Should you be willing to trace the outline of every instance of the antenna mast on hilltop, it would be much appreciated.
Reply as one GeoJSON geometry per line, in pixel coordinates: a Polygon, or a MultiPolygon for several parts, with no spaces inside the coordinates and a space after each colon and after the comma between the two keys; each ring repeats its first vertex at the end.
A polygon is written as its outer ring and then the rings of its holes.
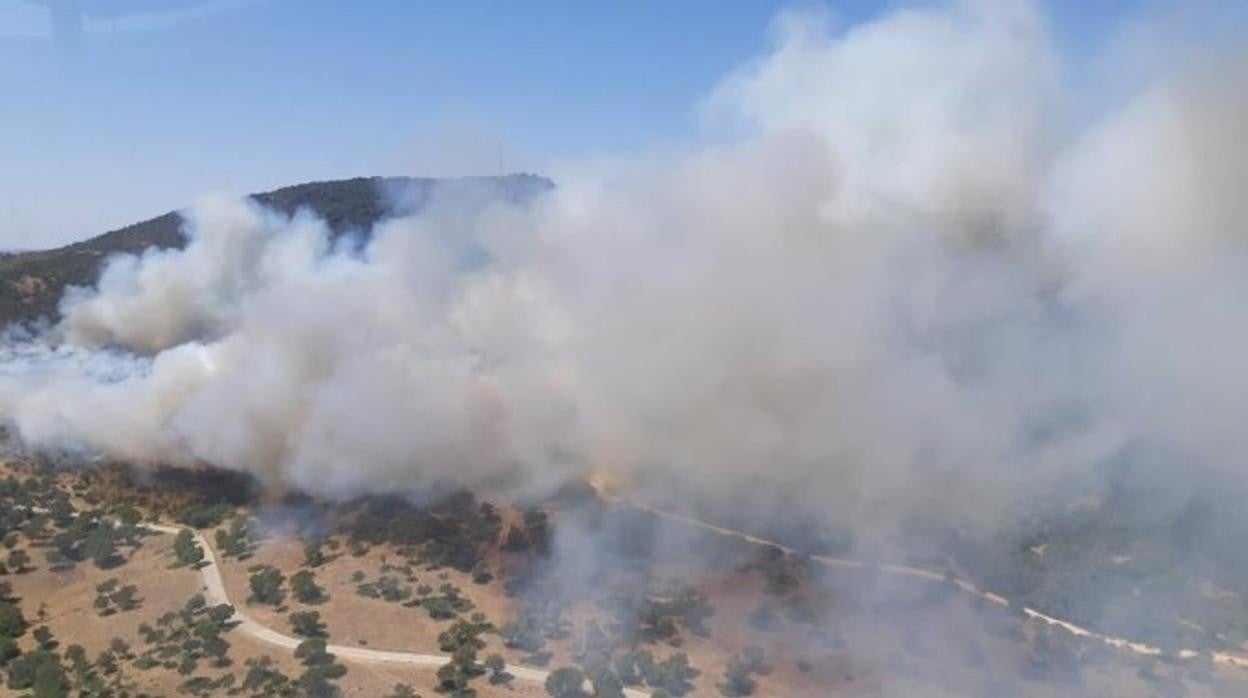
{"type": "Polygon", "coordinates": [[[498,170],[497,174],[500,176],[504,176],[504,158],[503,143],[500,141],[498,144],[498,170]]]}

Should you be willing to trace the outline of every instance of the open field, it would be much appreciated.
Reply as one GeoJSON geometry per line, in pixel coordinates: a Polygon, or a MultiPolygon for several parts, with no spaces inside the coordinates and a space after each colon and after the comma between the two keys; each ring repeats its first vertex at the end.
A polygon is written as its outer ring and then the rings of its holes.
{"type": "MultiPolygon", "coordinates": [[[[253,508],[218,507],[225,517],[196,536],[218,560],[225,595],[258,630],[225,630],[226,663],[201,660],[186,674],[173,665],[138,668],[147,646],[143,631],[180,612],[195,595],[204,593],[212,570],[180,565],[172,533],[183,529],[171,519],[119,549],[124,562],[102,569],[87,559],[55,572],[45,555],[61,538],[29,537],[31,521],[17,528],[14,549],[29,552],[28,569],[5,576],[31,627],[46,626],[62,653],[72,643],[93,658],[123,642],[128,649],[117,678],[130,690],[158,696],[187,691],[190,678],[241,684],[250,662],[267,656],[276,672],[295,677],[307,669],[293,654],[295,640],[265,641],[268,635],[293,636],[291,613],[316,611],[331,645],[339,647],[345,673],[332,682],[345,695],[382,695],[399,683],[430,696],[439,688],[438,660],[420,668],[368,658],[374,651],[447,658],[440,634],[474,613],[494,629],[481,634],[480,657],[498,653],[522,675],[530,665],[539,678],[555,668],[587,663],[588,634],[601,628],[614,656],[645,649],[659,662],[681,653],[693,670],[684,694],[714,696],[730,666],[750,648],[765,658],[767,668],[753,677],[754,693],[761,696],[990,696],[1005,693],[1020,696],[1184,695],[1195,698],[1241,695],[1248,683],[1242,672],[1213,666],[1209,661],[1142,657],[1070,636],[1039,621],[1018,616],[941,581],[892,574],[867,566],[825,567],[707,527],[646,517],[654,543],[643,553],[617,554],[612,547],[637,531],[607,526],[595,541],[606,553],[579,569],[561,569],[557,537],[551,563],[505,544],[512,531],[537,521],[517,508],[501,507],[495,538],[485,543],[472,573],[429,561],[426,545],[359,540],[361,511],[310,508],[297,526],[288,525],[290,510],[257,502],[253,508]],[[698,615],[639,625],[619,603],[670,598],[687,594],[698,615]],[[103,615],[96,605],[100,585],[111,579],[113,589],[132,586],[133,608],[103,615]],[[254,600],[253,575],[261,569],[279,570],[284,579],[277,602],[254,600]],[[508,626],[537,605],[543,637],[529,647],[508,626]],[[231,533],[232,521],[249,521],[243,555],[226,555],[214,539],[231,533]],[[307,571],[325,597],[307,603],[296,598],[291,577],[307,571]],[[459,599],[455,612],[434,619],[429,600],[446,592],[459,599]],[[315,542],[317,560],[309,560],[308,542],[315,542]],[[519,593],[509,582],[529,578],[519,593]],[[298,535],[303,525],[315,535],[298,535]]],[[[125,487],[113,481],[64,472],[50,480],[27,462],[6,470],[28,485],[42,510],[58,498],[85,512],[101,487],[125,487]]],[[[508,687],[492,686],[482,677],[472,682],[479,695],[546,696],[541,680],[513,679],[508,687]]],[[[182,511],[205,511],[191,489],[166,492],[182,511]]],[[[585,513],[564,503],[549,509],[552,529],[585,513]]],[[[165,494],[136,491],[128,501],[159,502],[165,494]]],[[[608,521],[625,505],[591,504],[608,521]]],[[[433,510],[476,527],[456,507],[433,510]]],[[[18,642],[29,653],[38,645],[27,631],[18,642]]],[[[60,527],[49,514],[44,526],[60,527]]],[[[268,695],[261,689],[239,695],[268,695]]]]}

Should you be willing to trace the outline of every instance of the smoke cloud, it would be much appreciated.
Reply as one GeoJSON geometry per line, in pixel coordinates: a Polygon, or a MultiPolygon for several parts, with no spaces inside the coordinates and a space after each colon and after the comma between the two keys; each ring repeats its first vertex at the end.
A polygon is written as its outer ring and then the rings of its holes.
{"type": "Polygon", "coordinates": [[[1241,320],[1248,279],[1244,232],[1248,205],[1238,190],[1248,174],[1248,84],[1243,44],[1211,48],[1104,91],[1115,97],[1090,115],[1075,102],[1044,18],[1030,3],[969,2],[941,8],[905,10],[838,32],[819,16],[791,15],[778,20],[771,50],[724,81],[707,100],[707,117],[742,135],[675,154],[567,169],[554,191],[527,205],[449,201],[339,243],[310,215],[288,218],[236,200],[204,200],[187,214],[187,248],[112,258],[97,287],[67,293],[59,327],[0,349],[0,413],[29,447],[77,450],[140,462],[214,465],[253,472],[265,481],[336,497],[454,485],[510,494],[527,494],[597,470],[633,485],[787,510],[884,523],[914,512],[988,516],[1078,478],[1093,479],[1129,451],[1164,465],[1175,481],[1215,475],[1242,484],[1238,455],[1248,451],[1248,331],[1241,320]]]}

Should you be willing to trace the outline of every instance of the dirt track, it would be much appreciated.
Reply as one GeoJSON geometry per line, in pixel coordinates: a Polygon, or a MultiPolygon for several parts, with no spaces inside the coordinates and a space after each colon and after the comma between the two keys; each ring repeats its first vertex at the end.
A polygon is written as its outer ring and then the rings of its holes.
{"type": "MultiPolygon", "coordinates": [[[[234,608],[234,629],[266,644],[293,652],[300,643],[301,639],[277,631],[256,621],[229,598],[217,562],[215,552],[204,536],[197,531],[193,531],[196,541],[204,551],[204,560],[198,568],[203,584],[204,595],[210,605],[228,604],[234,608]]],[[[450,661],[450,657],[445,655],[385,651],[338,645],[328,645],[327,651],[343,660],[367,663],[384,663],[436,669],[450,661]]],[[[521,680],[543,683],[549,675],[548,671],[517,665],[506,665],[506,671],[521,680]]],[[[156,532],[176,535],[180,528],[154,524],[142,524],[146,529],[156,532]]],[[[625,694],[631,698],[647,698],[651,694],[633,689],[625,689],[625,694]]]]}
{"type": "MultiPolygon", "coordinates": [[[[843,568],[862,569],[872,567],[872,562],[805,553],[779,543],[658,508],[603,495],[609,501],[650,513],[658,517],[754,544],[774,547],[790,554],[801,555],[826,566],[843,568]]],[[[1067,621],[1049,616],[1025,606],[1022,611],[1025,615],[1078,636],[1099,641],[1110,646],[1144,656],[1161,656],[1161,648],[1119,637],[1104,635],[1067,621]]],[[[1009,606],[1009,600],[997,594],[979,589],[969,581],[935,571],[898,564],[879,564],[874,567],[882,573],[953,584],[966,593],[1002,607],[1009,606]]],[[[1224,652],[1215,652],[1210,655],[1215,664],[1248,669],[1248,657],[1224,652]]],[[[1180,649],[1174,654],[1183,659],[1197,658],[1202,653],[1191,649],[1180,649]]]]}
{"type": "MultiPolygon", "coordinates": [[[[647,505],[638,504],[600,493],[607,501],[648,512],[660,518],[757,545],[771,546],[790,554],[801,555],[826,566],[853,569],[875,568],[882,573],[919,579],[929,582],[951,583],[964,592],[1002,607],[1010,605],[1008,599],[977,587],[969,581],[936,571],[898,564],[878,564],[847,558],[810,554],[776,542],[647,505]]],[[[254,620],[229,598],[218,566],[215,552],[205,537],[197,531],[193,531],[196,541],[204,551],[204,559],[199,568],[205,597],[210,604],[228,604],[234,608],[235,629],[266,644],[293,652],[302,640],[277,631],[254,620]]],[[[394,664],[437,669],[451,660],[445,655],[386,651],[329,644],[329,652],[347,661],[394,664]]],[[[1119,637],[1104,635],[1067,621],[1049,616],[1025,606],[1022,611],[1025,615],[1076,635],[1143,656],[1161,656],[1161,648],[1119,637]]],[[[525,666],[507,665],[506,670],[518,679],[544,683],[550,672],[525,666]]],[[[1248,656],[1215,651],[1210,657],[1215,664],[1248,669],[1248,656]]],[[[175,535],[181,530],[176,527],[154,524],[141,524],[146,530],[175,535]]],[[[1174,654],[1183,659],[1197,658],[1201,653],[1191,649],[1180,649],[1174,654]]],[[[650,694],[633,689],[625,689],[625,694],[631,698],[647,698],[650,694]]]]}

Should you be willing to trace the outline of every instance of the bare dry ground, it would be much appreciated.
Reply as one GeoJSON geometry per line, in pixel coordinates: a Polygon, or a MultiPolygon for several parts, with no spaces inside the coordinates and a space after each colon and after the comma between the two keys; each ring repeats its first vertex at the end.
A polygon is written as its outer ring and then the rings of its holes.
{"type": "MultiPolygon", "coordinates": [[[[29,571],[4,577],[12,586],[32,626],[47,626],[63,648],[72,644],[81,645],[91,657],[99,654],[118,638],[138,650],[143,646],[138,627],[145,623],[153,626],[162,614],[179,611],[191,597],[204,590],[199,572],[175,565],[171,535],[155,534],[146,537],[143,545],[122,566],[106,571],[85,563],[63,572],[53,572],[42,562],[38,550],[34,550],[35,563],[29,571]],[[109,579],[137,587],[138,608],[102,618],[93,606],[97,585],[109,579]]],[[[392,639],[391,649],[438,652],[436,636],[443,629],[429,621],[404,631],[404,623],[394,621],[394,605],[376,601],[377,609],[367,608],[370,604],[342,604],[344,612],[335,610],[325,615],[344,631],[331,637],[339,645],[351,638],[362,639],[361,646],[370,645],[368,637],[392,639]],[[350,618],[354,610],[365,610],[361,620],[350,618]],[[380,632],[368,633],[369,624],[380,632]]],[[[338,683],[347,696],[379,696],[389,692],[398,684],[405,684],[426,695],[433,694],[437,682],[433,670],[383,664],[350,663],[347,674],[338,683]]],[[[231,666],[222,670],[204,666],[195,673],[212,678],[231,672],[241,676],[248,658],[269,657],[282,672],[295,677],[304,669],[291,654],[244,635],[229,634],[231,666]]],[[[125,673],[134,688],[155,695],[176,695],[188,677],[159,667],[144,671],[128,668],[125,673]]],[[[481,696],[545,696],[545,690],[537,684],[517,682],[510,688],[489,686],[483,681],[478,690],[481,696]]],[[[249,608],[273,627],[288,633],[288,624],[282,616],[249,608]]],[[[270,562],[282,564],[282,545],[274,545],[270,562]]],[[[246,591],[231,584],[231,598],[246,599],[246,591]]],[[[28,652],[36,644],[28,632],[21,643],[28,652]]],[[[367,559],[347,558],[365,568],[367,559]]],[[[349,574],[352,566],[339,565],[337,570],[349,574]]],[[[401,609],[405,615],[417,617],[414,609],[401,609]]],[[[339,604],[327,604],[322,610],[338,609],[339,604]]],[[[0,685],[0,695],[12,694],[0,685]]],[[[375,639],[372,645],[380,646],[385,643],[375,639]]]]}
{"type": "MultiPolygon", "coordinates": [[[[715,608],[703,637],[682,628],[677,640],[646,645],[660,660],[680,650],[701,673],[690,696],[716,696],[727,660],[749,646],[761,647],[774,669],[759,678],[756,696],[806,698],[833,696],[944,697],[1188,696],[1195,698],[1248,695],[1248,676],[1191,662],[1144,660],[1103,648],[1082,652],[1077,675],[1034,665],[1037,644],[1070,641],[936,584],[891,580],[856,570],[816,571],[796,590],[767,589],[763,574],[740,564],[758,551],[701,534],[660,531],[667,548],[658,563],[556,591],[568,603],[569,637],[548,643],[551,668],[571,664],[591,620],[610,629],[613,617],[597,603],[609,590],[673,579],[695,585],[715,608]],[[760,606],[772,609],[778,626],[762,630],[749,618],[760,606]]],[[[327,563],[314,569],[317,582],[330,595],[327,603],[305,606],[288,593],[282,609],[247,603],[249,568],[263,564],[279,568],[288,578],[304,567],[302,539],[276,532],[263,538],[248,560],[222,559],[221,570],[231,599],[259,622],[290,635],[289,613],[311,609],[321,613],[333,644],[409,652],[440,653],[437,638],[452,622],[431,620],[425,609],[358,595],[359,580],[374,581],[384,573],[411,587],[452,584],[498,627],[515,617],[520,603],[505,594],[502,579],[479,585],[467,574],[450,569],[414,568],[411,578],[387,565],[404,566],[399,549],[379,544],[355,556],[342,536],[327,563]]],[[[78,644],[95,656],[117,638],[141,650],[139,626],[180,608],[203,587],[197,571],[173,567],[172,535],[151,535],[121,567],[103,571],[86,561],[63,573],[48,570],[40,550],[31,550],[35,569],[6,577],[32,625],[46,625],[63,646],[78,644]],[[93,606],[96,586],[108,579],[135,586],[142,605],[134,610],[101,618],[93,606]]],[[[381,696],[402,682],[428,697],[435,695],[435,670],[348,661],[348,673],[338,683],[348,696],[381,696]]],[[[233,665],[221,670],[202,667],[196,675],[215,677],[230,671],[241,679],[247,659],[267,656],[289,677],[304,670],[289,652],[237,633],[227,633],[233,665]]],[[[187,677],[159,666],[144,672],[128,665],[124,671],[136,688],[157,695],[175,695],[187,677]]],[[[474,685],[482,696],[545,696],[541,685],[518,680],[506,689],[478,680],[474,685]]],[[[498,636],[489,634],[483,656],[497,651],[518,665],[526,653],[505,648],[498,636]]],[[[495,552],[488,558],[495,573],[503,560],[495,552]]],[[[34,645],[29,632],[21,641],[26,650],[34,645]]],[[[515,512],[504,511],[504,522],[512,522],[515,512]]],[[[66,474],[61,481],[68,487],[75,478],[66,474]]]]}
{"type": "MultiPolygon", "coordinates": [[[[45,624],[63,645],[79,644],[93,656],[105,650],[114,638],[119,638],[133,646],[140,644],[138,628],[141,623],[153,623],[163,613],[180,609],[200,588],[199,574],[185,569],[168,569],[173,560],[170,536],[156,535],[147,538],[128,563],[114,570],[100,570],[91,565],[78,565],[66,572],[51,572],[43,562],[38,551],[34,551],[36,570],[7,576],[31,624],[45,624]],[[100,617],[93,606],[96,585],[113,578],[138,587],[139,609],[107,617],[100,617]],[[37,613],[40,608],[45,609],[45,615],[37,613]]],[[[139,689],[156,693],[173,692],[185,677],[163,676],[164,672],[149,672],[133,676],[139,689]]],[[[23,640],[26,650],[34,647],[29,632],[23,640]]]]}
{"type": "MultiPolygon", "coordinates": [[[[757,573],[732,571],[711,574],[691,560],[689,565],[669,565],[648,571],[653,578],[695,580],[716,609],[706,638],[683,632],[678,646],[652,645],[657,659],[682,650],[702,673],[693,695],[715,695],[728,659],[748,646],[761,646],[775,667],[770,675],[759,678],[759,696],[946,696],[993,695],[999,688],[1010,695],[1061,698],[1068,696],[1158,695],[1156,682],[1140,676],[1139,670],[1150,665],[1158,676],[1177,675],[1188,697],[1248,695],[1247,677],[1222,670],[1193,681],[1183,665],[1143,662],[1105,649],[1094,664],[1083,666],[1078,683],[1025,677],[1034,634],[1044,630],[973,603],[969,598],[914,582],[863,590],[873,585],[858,572],[842,571],[820,584],[821,592],[810,604],[825,611],[815,624],[785,619],[778,631],[762,632],[749,623],[749,612],[768,604],[784,619],[791,599],[769,595],[757,573]]],[[[273,627],[289,632],[288,613],[316,609],[326,622],[334,642],[401,651],[438,652],[436,636],[450,624],[431,620],[423,609],[359,596],[352,576],[361,571],[369,581],[378,578],[386,561],[395,564],[401,558],[391,546],[376,546],[360,557],[351,556],[343,539],[338,556],[316,570],[317,581],[332,597],[328,603],[308,607],[288,597],[282,610],[251,604],[249,613],[273,627]]],[[[248,568],[262,563],[290,573],[302,567],[302,542],[294,538],[275,537],[264,540],[251,559],[227,561],[222,567],[231,596],[244,600],[248,594],[248,568]]],[[[494,624],[501,625],[515,614],[517,603],[503,594],[501,583],[474,584],[467,574],[444,569],[418,571],[412,585],[454,583],[494,624]]],[[[611,616],[588,599],[569,609],[573,628],[567,640],[548,643],[552,667],[571,664],[590,620],[608,628],[611,616]]],[[[513,663],[521,663],[525,653],[506,649],[495,636],[483,654],[498,651],[513,663]]],[[[516,682],[516,688],[544,696],[540,688],[516,682]]],[[[705,547],[710,541],[691,541],[691,545],[705,547]]]]}
{"type": "MultiPolygon", "coordinates": [[[[151,624],[163,613],[180,609],[190,597],[202,590],[198,573],[185,569],[172,569],[171,535],[154,535],[127,564],[115,570],[102,571],[88,565],[80,565],[70,572],[55,573],[40,569],[25,574],[12,576],[15,594],[21,597],[26,608],[46,607],[47,613],[41,624],[46,625],[63,644],[80,644],[91,656],[105,650],[115,637],[137,647],[141,643],[137,629],[144,622],[151,624]],[[137,586],[142,604],[139,609],[104,618],[99,617],[92,606],[96,585],[111,578],[137,586]]],[[[384,665],[352,663],[339,684],[348,695],[377,696],[387,693],[397,684],[406,684],[427,695],[433,694],[436,682],[433,671],[384,665]]],[[[200,670],[199,674],[215,677],[227,671],[241,672],[248,658],[269,656],[286,675],[298,675],[302,668],[294,657],[246,636],[234,634],[229,636],[234,666],[225,670],[200,670]]],[[[128,671],[137,689],[157,695],[176,695],[186,676],[158,668],[144,672],[128,671]]],[[[514,690],[482,686],[482,696],[537,696],[546,694],[539,686],[517,684],[514,690]]],[[[34,645],[28,636],[24,643],[28,649],[34,645]]]]}
{"type": "MultiPolygon", "coordinates": [[[[422,607],[408,608],[399,603],[362,597],[355,592],[360,583],[352,580],[353,575],[361,571],[369,582],[382,576],[382,566],[388,561],[394,565],[403,561],[391,546],[375,546],[360,558],[349,554],[344,538],[339,537],[340,551],[332,561],[315,569],[316,582],[331,597],[328,603],[309,605],[298,602],[289,593],[282,608],[248,603],[247,612],[268,626],[290,632],[289,613],[297,611],[318,611],[325,621],[333,644],[356,645],[381,650],[439,653],[437,636],[450,625],[450,621],[434,621],[422,607]]],[[[283,571],[287,577],[303,567],[303,542],[295,538],[270,537],[265,538],[252,557],[245,560],[227,558],[222,561],[221,569],[230,597],[244,603],[250,594],[248,569],[257,565],[268,565],[283,571]]],[[[434,570],[417,570],[413,581],[395,572],[385,572],[411,587],[426,584],[435,588],[449,581],[482,612],[499,626],[514,614],[514,602],[504,595],[498,582],[483,586],[473,583],[469,575],[447,568],[434,570]]],[[[483,654],[505,650],[495,637],[489,637],[490,646],[483,654]]]]}

